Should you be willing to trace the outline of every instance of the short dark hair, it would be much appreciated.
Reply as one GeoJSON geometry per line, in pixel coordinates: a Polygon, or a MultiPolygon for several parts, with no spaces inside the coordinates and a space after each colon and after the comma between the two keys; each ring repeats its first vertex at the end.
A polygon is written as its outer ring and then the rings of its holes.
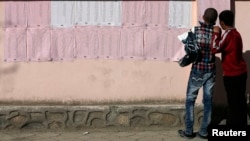
{"type": "Polygon", "coordinates": [[[229,26],[233,26],[234,24],[234,13],[230,10],[226,10],[222,11],[219,15],[219,20],[224,22],[225,25],[229,26]]]}
{"type": "Polygon", "coordinates": [[[205,21],[211,24],[215,25],[216,23],[216,22],[218,15],[217,10],[214,8],[207,8],[204,13],[204,16],[203,17],[205,21]]]}

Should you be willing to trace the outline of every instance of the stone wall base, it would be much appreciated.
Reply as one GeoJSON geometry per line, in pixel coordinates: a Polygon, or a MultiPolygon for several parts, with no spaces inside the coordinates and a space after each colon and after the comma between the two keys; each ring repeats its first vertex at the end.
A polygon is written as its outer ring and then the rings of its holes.
{"type": "MultiPolygon", "coordinates": [[[[9,129],[63,129],[101,127],[117,127],[121,128],[128,127],[145,127],[162,126],[160,127],[168,126],[166,127],[184,126],[184,121],[185,107],[182,105],[102,105],[104,106],[99,105],[97,106],[0,106],[0,130],[9,129]]],[[[195,106],[195,126],[200,125],[203,115],[203,106],[195,106]]],[[[217,108],[218,116],[216,116],[214,122],[221,122],[222,119],[225,118],[225,113],[222,112],[226,110],[222,108],[221,109],[217,108]]]]}

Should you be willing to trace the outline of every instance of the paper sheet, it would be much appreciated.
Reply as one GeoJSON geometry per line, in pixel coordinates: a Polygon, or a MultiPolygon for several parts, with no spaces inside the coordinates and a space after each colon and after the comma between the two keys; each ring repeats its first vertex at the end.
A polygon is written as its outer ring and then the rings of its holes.
{"type": "Polygon", "coordinates": [[[27,14],[28,26],[31,27],[49,27],[50,25],[51,14],[50,12],[51,8],[50,5],[50,1],[29,1],[27,4],[28,11],[27,14]]]}
{"type": "Polygon", "coordinates": [[[51,56],[53,60],[58,61],[68,61],[73,60],[75,56],[74,57],[75,45],[75,37],[74,28],[54,28],[56,29],[52,29],[51,49],[51,56]]]}
{"type": "Polygon", "coordinates": [[[143,48],[144,36],[144,32],[143,28],[139,27],[132,27],[130,28],[123,28],[121,32],[121,56],[122,58],[133,59],[144,59],[143,54],[143,48]]]}
{"type": "Polygon", "coordinates": [[[52,27],[62,27],[66,28],[69,27],[73,27],[75,24],[75,1],[51,1],[51,23],[52,27]]]}
{"type": "Polygon", "coordinates": [[[27,45],[26,41],[27,39],[27,35],[26,28],[6,28],[5,30],[4,47],[4,57],[5,61],[9,62],[12,61],[27,61],[27,45]]]}
{"type": "Polygon", "coordinates": [[[29,61],[49,61],[51,60],[50,51],[50,45],[51,37],[50,28],[40,28],[34,27],[36,28],[29,28],[27,31],[27,57],[29,61]]]}
{"type": "Polygon", "coordinates": [[[166,57],[167,41],[166,39],[168,38],[168,29],[166,28],[158,28],[154,27],[156,28],[149,28],[145,30],[145,36],[144,34],[145,39],[144,56],[147,58],[145,59],[160,60],[165,60],[166,57]]]}
{"type": "Polygon", "coordinates": [[[27,3],[20,1],[7,1],[4,3],[5,9],[5,18],[4,22],[5,24],[5,28],[18,27],[27,27],[27,3]]]}

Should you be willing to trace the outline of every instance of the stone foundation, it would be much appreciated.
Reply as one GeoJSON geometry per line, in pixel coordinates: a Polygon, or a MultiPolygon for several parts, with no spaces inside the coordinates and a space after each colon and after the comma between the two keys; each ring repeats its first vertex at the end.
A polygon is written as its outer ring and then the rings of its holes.
{"type": "MultiPolygon", "coordinates": [[[[115,106],[108,105],[98,106],[0,106],[0,129],[66,129],[75,128],[108,127],[139,127],[166,126],[170,127],[179,126],[184,126],[184,119],[185,109],[183,105],[113,105],[115,106]]],[[[197,106],[195,109],[195,125],[200,125],[202,118],[203,114],[203,110],[201,106],[197,106]]],[[[220,111],[218,110],[220,116],[216,120],[220,122],[224,117],[222,111],[226,111],[222,109],[220,111]]]]}

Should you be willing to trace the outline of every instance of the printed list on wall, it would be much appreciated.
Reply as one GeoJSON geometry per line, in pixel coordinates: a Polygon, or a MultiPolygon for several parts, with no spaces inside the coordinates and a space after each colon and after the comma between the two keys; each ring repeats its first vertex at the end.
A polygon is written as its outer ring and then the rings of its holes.
{"type": "MultiPolygon", "coordinates": [[[[187,31],[192,26],[193,10],[193,1],[120,1],[115,1],[8,1],[4,2],[5,13],[4,24],[4,61],[9,62],[50,61],[69,61],[77,59],[96,59],[100,58],[111,59],[134,59],[157,60],[177,61],[183,49],[182,44],[177,38],[177,35],[187,31]]],[[[230,0],[224,0],[212,2],[216,0],[200,0],[197,5],[203,9],[198,9],[198,16],[202,11],[207,5],[219,5],[221,9],[230,6],[230,0]]]]}

